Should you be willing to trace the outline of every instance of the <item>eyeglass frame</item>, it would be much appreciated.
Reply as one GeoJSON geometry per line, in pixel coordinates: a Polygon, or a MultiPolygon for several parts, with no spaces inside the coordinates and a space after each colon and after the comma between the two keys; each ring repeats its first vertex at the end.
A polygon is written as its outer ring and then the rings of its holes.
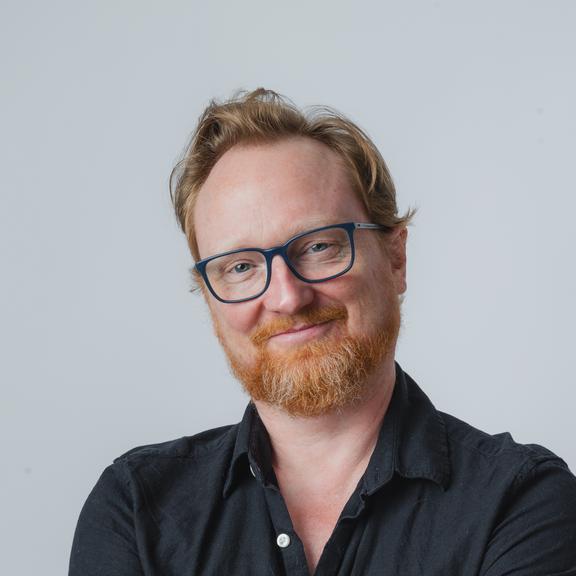
{"type": "Polygon", "coordinates": [[[379,224],[369,223],[348,222],[344,223],[329,225],[302,232],[292,237],[282,244],[268,249],[254,248],[244,248],[236,249],[217,254],[200,260],[195,263],[194,268],[201,276],[209,291],[218,301],[228,304],[240,303],[256,299],[263,295],[269,287],[272,274],[272,260],[276,255],[280,255],[294,276],[305,283],[313,284],[325,282],[346,274],[353,266],[355,259],[354,231],[358,229],[389,231],[390,227],[379,224]],[[311,280],[304,277],[294,268],[287,253],[287,249],[290,244],[300,238],[310,234],[333,228],[341,228],[347,232],[350,244],[351,251],[350,264],[342,271],[325,278],[311,280]],[[267,269],[266,281],[263,289],[257,295],[237,300],[227,300],[220,297],[213,288],[206,273],[206,267],[209,262],[218,258],[242,252],[256,252],[262,254],[265,258],[267,269]]]}

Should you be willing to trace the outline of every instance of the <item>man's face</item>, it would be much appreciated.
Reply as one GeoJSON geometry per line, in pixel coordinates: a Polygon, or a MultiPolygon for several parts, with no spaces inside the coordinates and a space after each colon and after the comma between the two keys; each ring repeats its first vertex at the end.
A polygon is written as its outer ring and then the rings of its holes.
{"type": "MultiPolygon", "coordinates": [[[[273,259],[270,287],[256,300],[232,304],[219,302],[206,292],[216,332],[227,354],[233,370],[253,398],[274,404],[292,414],[317,415],[362,399],[364,381],[381,364],[392,357],[400,322],[398,297],[405,289],[405,231],[399,230],[390,237],[387,251],[383,249],[382,232],[355,231],[356,258],[353,268],[343,276],[317,284],[305,283],[294,276],[280,256],[273,259]]],[[[194,212],[194,223],[201,258],[239,248],[266,248],[282,244],[296,234],[318,227],[352,221],[369,222],[365,208],[354,190],[338,155],[322,144],[306,138],[295,138],[269,144],[234,147],[223,155],[200,190],[194,212]]]]}

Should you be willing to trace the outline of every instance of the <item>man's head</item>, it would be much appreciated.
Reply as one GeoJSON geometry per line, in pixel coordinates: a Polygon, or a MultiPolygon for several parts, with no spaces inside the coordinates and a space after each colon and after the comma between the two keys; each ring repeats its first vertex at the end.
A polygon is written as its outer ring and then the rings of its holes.
{"type": "MultiPolygon", "coordinates": [[[[405,291],[405,226],[411,215],[398,217],[393,185],[383,160],[367,137],[349,121],[325,109],[305,115],[273,93],[260,90],[224,104],[213,104],[205,111],[183,161],[175,168],[173,195],[176,211],[196,261],[234,250],[280,246],[294,236],[312,229],[353,222],[382,224],[382,231],[360,229],[348,232],[349,240],[338,240],[338,258],[343,262],[350,249],[356,258],[350,271],[324,282],[306,282],[317,275],[313,270],[299,279],[288,266],[303,252],[316,255],[335,243],[316,236],[310,248],[304,241],[292,242],[299,254],[291,253],[287,262],[281,256],[272,258],[269,288],[255,299],[237,303],[220,302],[204,289],[218,336],[227,353],[232,369],[254,399],[268,402],[296,415],[316,415],[343,407],[364,397],[366,378],[393,354],[400,322],[399,295],[405,291]]],[[[245,258],[257,252],[242,252],[243,262],[231,262],[234,279],[258,268],[266,269],[266,263],[245,258]]]]}

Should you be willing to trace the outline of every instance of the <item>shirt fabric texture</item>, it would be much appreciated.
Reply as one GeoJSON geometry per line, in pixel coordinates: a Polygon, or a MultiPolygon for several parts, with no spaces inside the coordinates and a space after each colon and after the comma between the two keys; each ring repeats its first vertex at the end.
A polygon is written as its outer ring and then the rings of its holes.
{"type": "MultiPolygon", "coordinates": [[[[542,446],[517,444],[508,433],[488,435],[449,415],[436,410],[417,384],[396,364],[396,386],[368,467],[344,508],[314,572],[318,576],[424,575],[429,576],[576,576],[576,480],[564,461],[542,446]]],[[[69,576],[193,576],[197,575],[304,576],[309,575],[302,543],[294,530],[272,468],[270,440],[253,404],[249,404],[240,424],[210,430],[194,436],[131,450],[106,468],[81,510],[71,554],[69,576]]]]}

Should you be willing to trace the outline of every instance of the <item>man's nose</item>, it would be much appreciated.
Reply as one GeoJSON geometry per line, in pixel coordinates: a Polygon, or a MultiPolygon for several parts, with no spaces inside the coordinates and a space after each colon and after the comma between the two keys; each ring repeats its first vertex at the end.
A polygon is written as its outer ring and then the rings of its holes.
{"type": "Polygon", "coordinates": [[[294,275],[282,257],[278,255],[273,258],[271,265],[271,275],[270,284],[263,296],[264,300],[264,305],[268,310],[285,314],[294,314],[311,303],[314,298],[314,289],[313,285],[302,281],[294,275]]]}

